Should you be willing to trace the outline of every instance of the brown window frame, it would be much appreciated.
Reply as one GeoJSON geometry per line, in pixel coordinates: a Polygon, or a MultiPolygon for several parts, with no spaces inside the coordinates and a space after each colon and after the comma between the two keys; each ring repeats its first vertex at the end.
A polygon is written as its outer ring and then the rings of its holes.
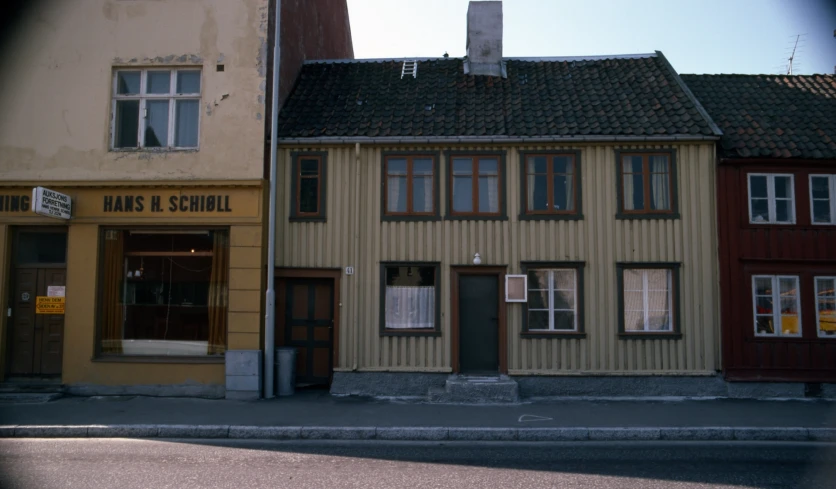
{"type": "Polygon", "coordinates": [[[453,220],[507,220],[505,184],[506,175],[505,152],[486,151],[482,152],[457,152],[449,151],[447,155],[447,210],[446,219],[453,220]],[[498,163],[497,175],[498,179],[497,190],[499,199],[497,212],[479,212],[478,173],[478,168],[476,164],[480,158],[491,158],[495,158],[498,163]],[[453,159],[466,159],[471,158],[472,198],[472,207],[475,211],[467,212],[458,212],[453,210],[454,195],[453,164],[453,159]]]}
{"type": "Polygon", "coordinates": [[[551,219],[574,220],[583,220],[582,209],[581,160],[581,151],[532,152],[520,151],[520,175],[521,183],[520,214],[519,219],[524,220],[551,219]],[[553,200],[554,196],[553,181],[554,174],[552,165],[547,165],[549,210],[537,211],[528,209],[528,157],[542,157],[551,158],[558,157],[564,157],[568,156],[572,158],[574,184],[574,210],[553,210],[553,200]]]}
{"type": "Polygon", "coordinates": [[[440,220],[440,207],[439,203],[440,183],[439,152],[384,152],[381,157],[381,181],[382,192],[381,199],[381,219],[385,221],[433,221],[440,220]],[[432,176],[433,187],[432,208],[431,212],[412,212],[412,174],[413,160],[431,158],[433,171],[432,176]],[[388,161],[393,158],[407,159],[407,212],[388,212],[388,161]]]}
{"type": "Polygon", "coordinates": [[[291,205],[290,220],[300,222],[322,222],[326,220],[326,212],[325,212],[327,184],[327,153],[323,152],[301,152],[292,154],[292,170],[291,205]],[[309,160],[314,159],[318,160],[318,173],[316,177],[318,180],[317,188],[318,196],[318,208],[316,212],[300,212],[301,196],[301,184],[303,178],[315,178],[313,177],[303,177],[301,173],[301,160],[309,160]]]}
{"type": "Polygon", "coordinates": [[[617,194],[618,206],[616,219],[679,219],[676,162],[676,150],[666,150],[616,151],[617,194]],[[623,160],[624,156],[642,156],[642,169],[643,197],[645,204],[645,208],[640,210],[626,210],[624,203],[624,181],[623,160]],[[649,156],[667,155],[669,164],[669,188],[670,210],[650,209],[651,195],[650,178],[652,174],[649,167],[649,156]]]}

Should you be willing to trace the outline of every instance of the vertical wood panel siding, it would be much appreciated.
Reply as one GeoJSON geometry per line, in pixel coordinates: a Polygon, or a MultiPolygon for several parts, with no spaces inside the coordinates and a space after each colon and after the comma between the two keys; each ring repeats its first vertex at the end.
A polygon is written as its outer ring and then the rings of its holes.
{"type": "MultiPolygon", "coordinates": [[[[507,304],[508,366],[511,374],[618,374],[703,373],[719,369],[719,335],[717,241],[714,156],[712,144],[679,144],[671,146],[617,146],[613,145],[496,147],[455,147],[464,150],[505,150],[506,158],[507,221],[381,222],[381,152],[396,150],[445,151],[449,147],[361,147],[359,153],[359,180],[355,146],[328,147],[327,223],[289,223],[289,197],[287,185],[278,192],[277,267],[355,267],[355,276],[342,275],[340,354],[337,369],[408,371],[451,371],[450,316],[450,266],[470,265],[475,252],[482,254],[483,265],[507,265],[507,273],[521,273],[521,261],[585,261],[585,339],[521,338],[522,305],[514,303],[507,304]],[[661,261],[680,262],[681,340],[622,340],[617,337],[618,322],[616,262],[661,261]],[[442,333],[440,337],[379,337],[379,265],[381,261],[440,261],[442,333]],[[680,220],[617,220],[615,149],[676,148],[680,220]],[[520,209],[520,150],[543,151],[558,149],[581,149],[583,221],[518,221],[520,209]]],[[[441,214],[446,214],[447,161],[442,153],[441,170],[441,214]]],[[[280,163],[286,182],[291,182],[290,154],[305,148],[284,149],[280,163]]]]}

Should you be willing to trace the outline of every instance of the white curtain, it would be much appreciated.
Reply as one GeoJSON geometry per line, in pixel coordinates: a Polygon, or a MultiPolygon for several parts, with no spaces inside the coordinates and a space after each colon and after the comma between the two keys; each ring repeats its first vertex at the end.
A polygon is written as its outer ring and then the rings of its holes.
{"type": "Polygon", "coordinates": [[[562,210],[574,210],[574,188],[573,165],[569,164],[566,170],[567,172],[565,180],[565,186],[566,200],[565,209],[559,209],[562,210]]]}
{"type": "Polygon", "coordinates": [[[634,195],[633,174],[629,173],[625,171],[632,168],[631,161],[631,157],[624,157],[622,161],[622,171],[623,193],[623,200],[624,210],[635,210],[634,201],[634,195]]]}
{"type": "Polygon", "coordinates": [[[667,157],[663,156],[657,156],[650,159],[651,182],[651,188],[653,208],[659,210],[670,210],[670,197],[668,165],[667,157]]]}
{"type": "Polygon", "coordinates": [[[385,300],[385,328],[390,329],[431,329],[435,327],[435,286],[387,286],[385,300]]]}
{"type": "Polygon", "coordinates": [[[387,211],[392,212],[402,212],[407,210],[399,206],[400,190],[401,176],[388,176],[387,189],[388,193],[387,198],[387,211]]]}
{"type": "Polygon", "coordinates": [[[424,206],[420,209],[414,209],[414,211],[419,212],[429,212],[433,211],[433,207],[434,203],[433,198],[433,184],[432,177],[422,177],[421,179],[423,183],[423,200],[424,206]]]}

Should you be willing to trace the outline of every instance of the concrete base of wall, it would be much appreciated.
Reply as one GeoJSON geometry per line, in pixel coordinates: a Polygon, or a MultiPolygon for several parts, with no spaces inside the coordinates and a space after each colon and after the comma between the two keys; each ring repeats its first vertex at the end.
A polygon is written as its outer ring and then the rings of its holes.
{"type": "MultiPolygon", "coordinates": [[[[836,399],[836,384],[821,384],[757,382],[728,382],[719,375],[713,376],[519,376],[510,378],[518,383],[519,395],[521,400],[533,399],[579,397],[603,398],[654,397],[711,397],[745,399],[808,398],[836,399]]],[[[437,392],[443,391],[450,374],[371,372],[335,372],[331,389],[332,395],[354,395],[378,397],[421,397],[429,399],[430,391],[437,392]]]]}
{"type": "Polygon", "coordinates": [[[252,400],[261,398],[262,374],[262,350],[228,350],[225,355],[225,377],[226,381],[225,398],[233,400],[252,400]]]}
{"type": "Polygon", "coordinates": [[[335,372],[333,377],[330,391],[332,395],[352,395],[385,397],[427,397],[430,387],[443,387],[450,374],[422,373],[363,372],[335,372]]]}
{"type": "Polygon", "coordinates": [[[224,398],[225,390],[223,385],[188,383],[186,384],[160,385],[155,384],[135,385],[123,385],[113,386],[90,384],[69,384],[64,386],[64,392],[71,395],[86,396],[141,396],[164,397],[187,397],[217,399],[224,398]]]}

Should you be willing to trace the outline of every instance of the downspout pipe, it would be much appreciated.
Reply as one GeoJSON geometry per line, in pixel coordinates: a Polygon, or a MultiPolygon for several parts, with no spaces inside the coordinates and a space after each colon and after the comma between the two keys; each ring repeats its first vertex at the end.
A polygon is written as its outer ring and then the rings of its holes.
{"type": "Polygon", "coordinates": [[[281,0],[275,0],[275,26],[273,54],[272,87],[271,131],[270,142],[270,166],[268,218],[267,282],[265,308],[264,361],[264,398],[274,398],[275,344],[275,293],[274,284],[275,280],[276,242],[276,209],[277,187],[277,143],[279,100],[280,44],[280,22],[281,0]]]}

